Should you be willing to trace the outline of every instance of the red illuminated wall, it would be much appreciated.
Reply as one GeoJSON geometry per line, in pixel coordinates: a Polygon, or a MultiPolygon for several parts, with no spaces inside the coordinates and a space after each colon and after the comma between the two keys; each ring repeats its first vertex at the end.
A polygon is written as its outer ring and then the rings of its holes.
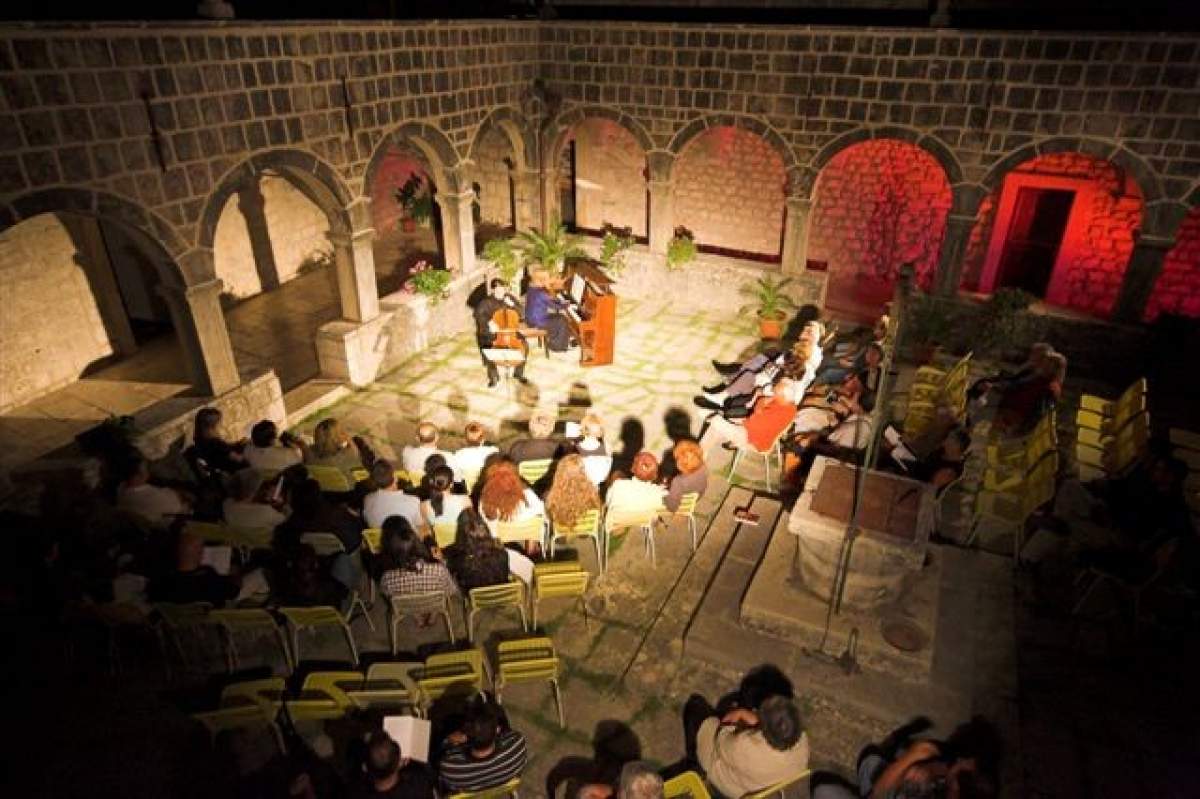
{"type": "Polygon", "coordinates": [[[1167,254],[1162,271],[1147,306],[1145,317],[1146,321],[1153,321],[1159,314],[1168,313],[1191,317],[1200,317],[1200,206],[1192,208],[1184,220],[1176,236],[1176,244],[1167,254]]]}
{"type": "MultiPolygon", "coordinates": [[[[1038,157],[1016,168],[1010,175],[1015,176],[1025,185],[1037,185],[1037,177],[1044,177],[1049,188],[1057,180],[1082,181],[1051,279],[1053,295],[1045,297],[1048,303],[1099,316],[1109,316],[1115,304],[1133,245],[1135,231],[1141,223],[1143,201],[1135,181],[1109,162],[1078,153],[1057,153],[1038,157]]],[[[1003,240],[993,242],[998,210],[1006,206],[1003,187],[982,202],[976,226],[972,232],[965,255],[962,286],[971,291],[989,291],[986,280],[990,266],[1002,250],[1003,240]]],[[[1007,226],[1007,220],[1000,220],[1002,226],[1007,226]]]]}
{"type": "Polygon", "coordinates": [[[878,139],[854,145],[837,154],[820,173],[810,231],[808,259],[828,262],[831,292],[848,291],[861,295],[878,295],[878,299],[889,293],[903,263],[913,262],[919,282],[925,288],[931,284],[951,202],[951,190],[942,167],[929,153],[912,144],[896,140],[878,139]]]}
{"type": "Polygon", "coordinates": [[[392,231],[399,224],[402,214],[401,209],[394,197],[395,193],[408,179],[411,174],[418,173],[428,180],[422,163],[413,155],[393,147],[385,155],[380,163],[371,187],[372,211],[373,221],[377,236],[382,236],[392,231]]]}

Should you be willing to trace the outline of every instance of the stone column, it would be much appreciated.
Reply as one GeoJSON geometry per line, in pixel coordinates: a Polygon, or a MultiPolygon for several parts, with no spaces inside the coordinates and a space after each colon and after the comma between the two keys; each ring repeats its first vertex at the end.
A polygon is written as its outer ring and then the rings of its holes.
{"type": "Polygon", "coordinates": [[[556,169],[546,168],[540,172],[540,223],[543,230],[547,230],[553,220],[561,220],[561,209],[559,204],[558,183],[559,176],[556,169]]]}
{"type": "Polygon", "coordinates": [[[941,244],[934,280],[935,292],[942,296],[951,297],[956,294],[960,283],[966,245],[977,220],[973,216],[950,214],[947,218],[945,234],[941,244]]]}
{"type": "Polygon", "coordinates": [[[268,291],[279,287],[280,283],[278,271],[265,213],[265,200],[259,183],[255,181],[244,186],[238,190],[238,207],[244,218],[258,277],[263,291],[268,291]]]}
{"type": "Polygon", "coordinates": [[[459,274],[469,274],[475,271],[476,266],[475,251],[475,234],[472,207],[474,192],[469,190],[460,194],[439,193],[434,196],[442,212],[444,254],[447,268],[459,274]]]}
{"type": "Polygon", "coordinates": [[[651,180],[648,184],[650,213],[648,237],[651,252],[665,255],[668,245],[674,234],[675,225],[673,195],[673,184],[666,181],[651,180]]]}
{"type": "Polygon", "coordinates": [[[1143,234],[1136,241],[1126,269],[1113,316],[1116,321],[1136,324],[1142,320],[1147,304],[1160,274],[1166,254],[1175,246],[1175,239],[1168,237],[1161,237],[1143,234]]]}
{"type": "Polygon", "coordinates": [[[166,301],[194,383],[202,391],[213,396],[218,396],[238,386],[241,382],[229,337],[220,300],[223,285],[220,280],[214,279],[205,283],[184,287],[160,285],[157,290],[166,301]]]}
{"type": "Polygon", "coordinates": [[[373,251],[374,229],[366,228],[348,235],[331,231],[327,236],[333,246],[337,283],[343,319],[355,322],[367,322],[379,315],[379,302],[373,251]]]}
{"type": "Polygon", "coordinates": [[[789,197],[785,200],[787,210],[784,229],[781,263],[782,271],[789,274],[800,274],[806,270],[809,227],[812,205],[812,200],[805,198],[789,197]]]}
{"type": "Polygon", "coordinates": [[[511,173],[514,196],[515,217],[514,221],[517,232],[532,230],[539,226],[541,218],[540,208],[541,204],[542,177],[540,173],[534,170],[522,169],[513,169],[511,173]]]}
{"type": "Polygon", "coordinates": [[[76,261],[85,274],[95,300],[104,326],[115,354],[126,355],[134,353],[138,348],[129,320],[103,234],[100,221],[93,217],[78,215],[63,215],[59,218],[68,229],[78,251],[76,261]]]}

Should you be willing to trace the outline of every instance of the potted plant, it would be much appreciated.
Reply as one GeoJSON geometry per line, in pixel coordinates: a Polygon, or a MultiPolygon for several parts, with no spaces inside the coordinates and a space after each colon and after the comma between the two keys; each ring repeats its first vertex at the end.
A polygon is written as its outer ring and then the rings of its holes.
{"type": "Polygon", "coordinates": [[[419,225],[424,228],[429,228],[431,224],[433,213],[433,199],[431,194],[426,191],[417,195],[412,202],[409,212],[413,220],[419,225]]]}
{"type": "MultiPolygon", "coordinates": [[[[395,200],[402,209],[401,227],[404,232],[413,232],[417,220],[415,209],[419,197],[423,195],[428,198],[428,192],[422,192],[424,182],[420,174],[412,173],[407,179],[394,193],[395,200]]],[[[433,208],[429,205],[424,207],[431,214],[433,208]]]]}
{"type": "Polygon", "coordinates": [[[624,254],[635,242],[629,228],[620,229],[610,226],[606,226],[602,243],[599,259],[604,270],[614,279],[620,276],[627,266],[624,259],[624,254]]]}
{"type": "Polygon", "coordinates": [[[416,263],[404,285],[404,290],[410,294],[416,294],[426,298],[430,305],[436,305],[446,298],[451,280],[451,274],[448,270],[434,267],[426,261],[422,260],[416,263]]]}
{"type": "Polygon", "coordinates": [[[587,257],[587,253],[580,246],[580,238],[567,232],[565,225],[554,218],[546,231],[533,230],[520,232],[514,245],[521,254],[525,265],[536,264],[555,274],[560,274],[567,259],[587,257]]]}
{"type": "Polygon", "coordinates": [[[766,341],[782,338],[783,324],[789,310],[794,310],[796,305],[792,298],[784,292],[784,288],[793,281],[790,277],[774,281],[764,275],[751,284],[744,285],[738,290],[742,295],[752,298],[753,302],[741,308],[738,313],[756,312],[759,321],[760,337],[766,341]]]}
{"type": "Polygon", "coordinates": [[[692,232],[683,227],[676,227],[673,237],[668,243],[666,257],[666,264],[668,269],[673,271],[679,269],[696,258],[697,249],[692,232]]]}
{"type": "Polygon", "coordinates": [[[521,273],[521,264],[512,240],[508,238],[497,238],[487,242],[483,249],[483,257],[494,264],[497,268],[499,277],[515,290],[521,273]]]}

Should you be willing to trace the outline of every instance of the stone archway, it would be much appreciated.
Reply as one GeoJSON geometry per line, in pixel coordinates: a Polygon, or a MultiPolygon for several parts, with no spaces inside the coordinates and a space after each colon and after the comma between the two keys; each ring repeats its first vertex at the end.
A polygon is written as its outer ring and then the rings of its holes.
{"type": "Polygon", "coordinates": [[[529,230],[540,222],[537,140],[530,127],[520,113],[509,107],[501,107],[490,113],[477,128],[470,147],[471,177],[473,186],[478,186],[476,201],[481,222],[502,229],[529,230]]]}
{"type": "Polygon", "coordinates": [[[1200,183],[1184,199],[1187,209],[1172,236],[1173,244],[1164,257],[1162,268],[1154,282],[1154,287],[1148,298],[1143,318],[1146,322],[1152,322],[1161,314],[1172,314],[1192,318],[1200,318],[1200,183]]]}

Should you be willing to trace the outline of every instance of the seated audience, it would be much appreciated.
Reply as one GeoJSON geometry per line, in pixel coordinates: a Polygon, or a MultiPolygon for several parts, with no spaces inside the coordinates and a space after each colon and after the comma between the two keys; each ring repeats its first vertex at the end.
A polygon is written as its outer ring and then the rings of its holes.
{"type": "Polygon", "coordinates": [[[724,442],[735,448],[753,447],[757,451],[764,452],[770,449],[773,444],[791,424],[796,414],[796,405],[787,398],[792,392],[792,380],[781,377],[774,385],[772,395],[756,401],[749,415],[739,423],[722,417],[715,413],[710,415],[701,427],[699,443],[703,451],[708,452],[718,443],[724,442]]]}
{"type": "Polygon", "coordinates": [[[409,595],[434,592],[442,592],[456,597],[459,593],[459,588],[445,565],[435,558],[405,518],[401,516],[391,516],[383,522],[380,553],[382,575],[380,581],[381,590],[387,595],[409,595]]]}
{"type": "Polygon", "coordinates": [[[863,373],[855,373],[847,376],[840,387],[824,398],[806,399],[805,405],[795,416],[795,431],[801,434],[829,430],[852,418],[865,416],[873,408],[873,395],[865,389],[863,373]]]}
{"type": "Polygon", "coordinates": [[[488,470],[487,479],[480,492],[479,510],[494,535],[498,522],[519,522],[544,514],[545,509],[542,501],[531,488],[527,487],[521,479],[514,465],[502,463],[488,470]]]}
{"type": "Polygon", "coordinates": [[[538,410],[533,412],[528,422],[529,436],[515,441],[509,446],[508,457],[518,464],[531,460],[554,459],[562,442],[553,435],[556,420],[554,415],[546,411],[538,410]]]}
{"type": "Polygon", "coordinates": [[[445,550],[446,564],[462,592],[469,592],[472,588],[503,584],[509,580],[509,560],[504,547],[492,535],[486,524],[474,510],[468,508],[459,515],[454,545],[445,550]]]}
{"type": "Polygon", "coordinates": [[[143,455],[135,450],[130,450],[122,465],[122,479],[117,492],[117,508],[135,514],[156,528],[166,528],[179,517],[191,513],[190,501],[175,489],[151,485],[148,463],[143,455]]]}
{"type": "Polygon", "coordinates": [[[456,523],[463,511],[471,507],[470,498],[462,494],[453,493],[454,485],[454,474],[449,466],[441,465],[431,471],[425,483],[429,498],[420,503],[420,529],[426,529],[431,535],[434,524],[456,523]]]}
{"type": "Polygon", "coordinates": [[[251,467],[267,473],[280,472],[293,465],[303,462],[303,442],[286,431],[280,435],[274,422],[266,419],[255,424],[251,431],[251,442],[244,447],[243,454],[246,461],[251,467]]]}
{"type": "Polygon", "coordinates": [[[703,395],[694,398],[694,403],[699,407],[709,410],[721,410],[727,401],[733,404],[745,404],[737,399],[754,395],[757,388],[771,384],[785,364],[788,354],[770,348],[765,353],[754,356],[742,364],[740,368],[725,381],[702,388],[703,395]]]}
{"type": "Polygon", "coordinates": [[[836,352],[836,357],[831,361],[826,361],[817,373],[814,384],[819,385],[840,384],[849,373],[862,371],[867,368],[866,357],[867,349],[873,344],[879,346],[881,354],[885,345],[890,323],[889,318],[885,315],[879,318],[872,329],[862,328],[857,334],[853,343],[843,350],[836,352]]]}
{"type": "Polygon", "coordinates": [[[725,797],[738,797],[802,775],[809,768],[809,745],[797,707],[791,698],[774,694],[763,700],[757,710],[738,707],[721,715],[700,695],[692,695],[684,707],[684,728],[688,759],[697,766],[711,784],[725,797]]]}
{"type": "Polygon", "coordinates": [[[404,491],[396,480],[395,469],[389,461],[380,458],[371,467],[370,482],[374,489],[363,498],[363,516],[367,527],[376,528],[382,527],[384,520],[393,515],[403,516],[414,529],[421,527],[421,501],[415,496],[404,491]]]}
{"type": "Polygon", "coordinates": [[[351,783],[348,793],[349,799],[433,799],[437,796],[435,780],[428,767],[404,757],[400,747],[385,731],[378,730],[369,734],[366,741],[366,756],[362,767],[363,777],[351,783]]]}
{"type": "Polygon", "coordinates": [[[240,584],[236,577],[219,575],[212,567],[203,564],[204,552],[204,540],[192,532],[182,532],[178,538],[176,567],[166,576],[150,581],[149,594],[152,601],[179,604],[206,602],[218,607],[239,596],[240,584]]]}
{"type": "Polygon", "coordinates": [[[1015,370],[1009,371],[1004,370],[977,380],[968,390],[968,399],[979,400],[981,404],[986,404],[988,392],[994,389],[999,389],[1003,390],[1013,383],[1026,379],[1041,369],[1046,359],[1054,350],[1052,346],[1045,342],[1036,342],[1032,346],[1025,362],[1015,370]]]}
{"type": "Polygon", "coordinates": [[[611,455],[604,440],[605,433],[602,419],[598,415],[589,413],[582,418],[579,427],[580,436],[572,442],[576,453],[585,457],[611,455]]]}
{"type": "Polygon", "coordinates": [[[220,410],[210,407],[199,410],[194,421],[193,444],[193,453],[213,471],[224,473],[231,473],[248,465],[243,453],[246,442],[228,443],[221,435],[222,414],[220,410]]]}
{"type": "Polygon", "coordinates": [[[472,703],[462,729],[448,736],[439,769],[441,784],[451,793],[478,791],[503,784],[520,775],[525,766],[527,758],[525,738],[504,723],[502,711],[493,701],[480,696],[472,703]]]}
{"type": "Polygon", "coordinates": [[[452,463],[453,455],[438,449],[437,444],[440,436],[440,432],[437,426],[431,422],[425,421],[416,426],[417,444],[405,446],[402,450],[401,455],[402,466],[404,470],[412,474],[421,475],[425,473],[426,462],[429,457],[436,454],[441,455],[446,458],[446,463],[452,463]]]}
{"type": "Polygon", "coordinates": [[[482,424],[472,421],[465,426],[464,435],[466,445],[453,453],[453,468],[456,473],[465,477],[472,474],[477,475],[482,469],[484,463],[490,455],[499,451],[496,446],[484,443],[487,437],[487,431],[482,424]]]}
{"type": "Polygon", "coordinates": [[[682,440],[673,447],[672,458],[678,471],[667,483],[667,493],[662,503],[667,510],[673,512],[678,510],[682,498],[685,494],[694,493],[702,496],[707,489],[707,473],[702,450],[697,442],[689,440],[682,440]]]}
{"type": "Polygon", "coordinates": [[[274,528],[285,521],[287,516],[270,503],[263,490],[264,483],[261,472],[256,467],[239,470],[230,481],[230,495],[222,504],[224,520],[229,525],[242,528],[274,528]]]}
{"type": "Polygon", "coordinates": [[[635,454],[633,461],[631,478],[616,479],[607,490],[606,503],[608,513],[635,513],[643,511],[653,511],[661,509],[667,490],[656,482],[658,475],[658,462],[653,454],[645,451],[635,454]]]}
{"type": "Polygon", "coordinates": [[[288,519],[276,528],[275,539],[275,549],[280,550],[294,549],[299,546],[303,535],[307,533],[331,533],[339,539],[345,551],[334,558],[331,564],[331,575],[349,589],[356,588],[361,572],[361,561],[357,553],[362,543],[362,532],[364,525],[361,519],[341,505],[335,505],[326,500],[316,480],[309,478],[299,484],[291,491],[289,502],[292,512],[288,519]]]}
{"type": "Polygon", "coordinates": [[[545,499],[545,506],[550,519],[555,526],[561,529],[567,529],[573,527],[585,513],[591,510],[600,510],[603,506],[595,485],[585,470],[584,460],[579,454],[570,454],[563,457],[556,463],[550,488],[545,499]]]}
{"type": "Polygon", "coordinates": [[[304,461],[306,465],[335,467],[348,474],[352,470],[360,467],[370,469],[375,459],[375,455],[360,436],[351,437],[342,429],[337,419],[327,418],[318,423],[314,429],[313,444],[304,450],[304,461]]]}

